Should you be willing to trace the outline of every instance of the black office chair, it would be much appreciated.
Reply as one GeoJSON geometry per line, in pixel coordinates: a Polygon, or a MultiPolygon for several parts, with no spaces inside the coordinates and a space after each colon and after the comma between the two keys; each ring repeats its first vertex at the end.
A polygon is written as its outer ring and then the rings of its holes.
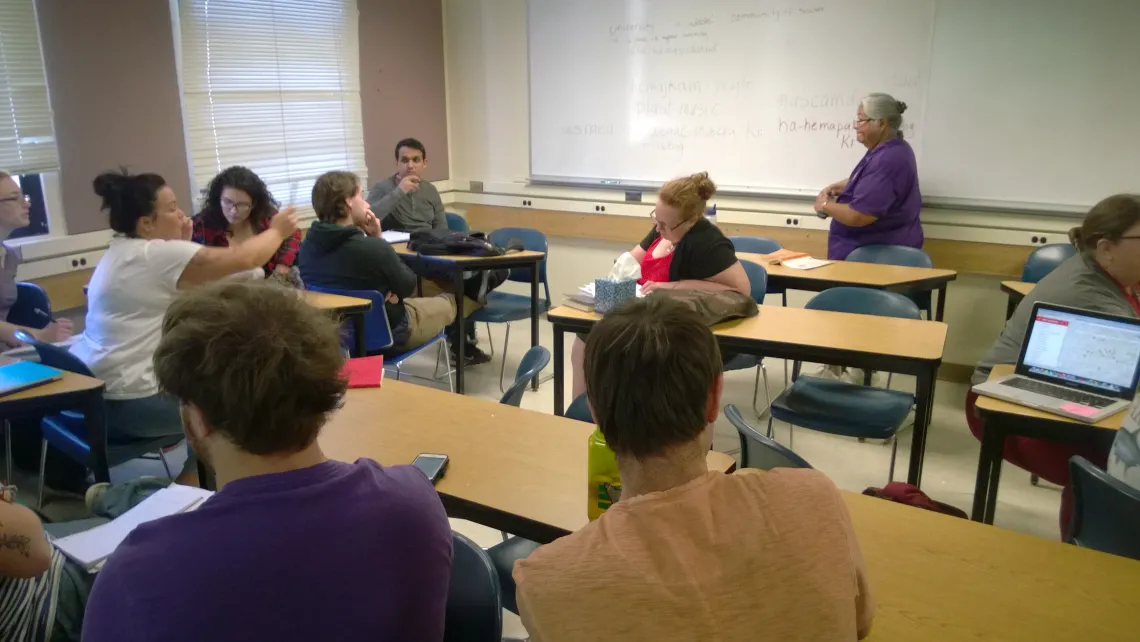
{"type": "Polygon", "coordinates": [[[517,407],[520,406],[523,395],[527,388],[550,362],[550,352],[542,346],[532,346],[524,355],[517,369],[515,380],[502,396],[500,403],[517,407]]]}
{"type": "Polygon", "coordinates": [[[502,638],[502,607],[500,601],[499,577],[487,552],[462,534],[452,532],[453,552],[449,590],[445,613],[444,642],[500,642],[502,638]]]}
{"type": "Polygon", "coordinates": [[[25,282],[18,282],[17,287],[17,299],[8,312],[6,321],[11,324],[39,330],[48,326],[52,320],[52,312],[50,300],[43,288],[33,283],[25,282]]]}
{"type": "Polygon", "coordinates": [[[507,609],[513,613],[518,614],[518,610],[516,598],[516,587],[513,577],[513,568],[516,561],[526,558],[538,548],[540,544],[521,537],[512,537],[492,547],[486,551],[497,573],[500,590],[500,599],[502,607],[507,609]]]}
{"type": "Polygon", "coordinates": [[[596,424],[588,404],[587,395],[584,393],[573,400],[564,413],[565,417],[591,424],[596,424]]]}
{"type": "Polygon", "coordinates": [[[1066,541],[1079,546],[1134,559],[1140,560],[1140,491],[1109,475],[1081,456],[1075,456],[1070,459],[1071,482],[1073,495],[1073,512],[1066,541]]]}

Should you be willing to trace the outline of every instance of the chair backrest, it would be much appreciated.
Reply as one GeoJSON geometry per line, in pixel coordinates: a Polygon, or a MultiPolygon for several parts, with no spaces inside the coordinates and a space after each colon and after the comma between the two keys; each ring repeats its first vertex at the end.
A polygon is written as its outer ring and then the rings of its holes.
{"type": "MultiPolygon", "coordinates": [[[[305,282],[305,288],[312,291],[366,299],[372,301],[372,308],[364,315],[365,327],[366,351],[371,354],[391,347],[394,343],[392,332],[386,312],[384,294],[373,290],[357,290],[333,288],[318,286],[305,282]]],[[[355,344],[353,327],[351,323],[345,323],[342,332],[342,345],[351,350],[355,344]]],[[[356,357],[365,355],[352,355],[356,357]]]]}
{"type": "Polygon", "coordinates": [[[768,276],[765,268],[759,264],[752,261],[744,260],[739,260],[746,273],[750,281],[751,296],[755,301],[757,305],[762,305],[767,291],[768,276]]]}
{"type": "Polygon", "coordinates": [[[796,453],[764,435],[748,424],[743,418],[736,406],[730,404],[724,408],[724,414],[737,430],[740,439],[741,451],[741,467],[768,470],[776,468],[812,468],[810,464],[796,453]]]}
{"type": "Polygon", "coordinates": [[[450,581],[445,613],[444,642],[499,642],[502,638],[502,613],[499,578],[492,561],[487,553],[470,539],[458,533],[452,532],[453,549],[450,581]]]}
{"type": "Polygon", "coordinates": [[[36,340],[28,333],[18,330],[15,335],[17,339],[32,346],[36,351],[41,364],[50,367],[91,377],[95,376],[88,366],[66,348],[36,340]]]}
{"type": "Polygon", "coordinates": [[[763,254],[769,254],[782,249],[782,245],[777,241],[773,239],[765,237],[747,236],[727,236],[737,252],[741,252],[763,254]]]}
{"type": "Polygon", "coordinates": [[[933,263],[929,255],[922,250],[906,246],[890,245],[868,245],[857,248],[849,254],[846,260],[854,262],[881,264],[911,267],[932,268],[933,263]]]}
{"type": "Polygon", "coordinates": [[[540,373],[548,364],[550,360],[550,352],[542,346],[532,346],[524,355],[518,367],[514,381],[501,398],[501,403],[517,407],[521,405],[521,400],[526,388],[540,373]]]}
{"type": "Polygon", "coordinates": [[[1057,267],[1076,254],[1077,250],[1073,245],[1066,243],[1059,243],[1042,246],[1034,250],[1028,258],[1024,266],[1021,279],[1024,282],[1037,283],[1057,267]]]}
{"type": "Polygon", "coordinates": [[[1082,547],[1140,560],[1140,491],[1109,475],[1080,456],[1073,456],[1070,461],[1071,480],[1073,496],[1073,511],[1067,541],[1082,547]]]}
{"type": "Polygon", "coordinates": [[[573,400],[564,413],[565,417],[588,423],[594,425],[595,421],[590,410],[587,399],[587,395],[584,393],[573,400]]]}
{"type": "MultiPolygon", "coordinates": [[[[512,239],[516,239],[522,243],[524,249],[532,251],[549,252],[549,245],[546,235],[537,230],[528,228],[509,227],[495,230],[489,233],[488,238],[491,242],[501,247],[506,247],[508,242],[512,239]]],[[[531,279],[530,272],[531,268],[528,266],[512,268],[508,280],[530,284],[531,279]]],[[[539,280],[545,285],[547,281],[547,257],[538,263],[539,271],[539,280]]]]}
{"type": "Polygon", "coordinates": [[[814,296],[804,307],[808,309],[912,319],[921,319],[921,313],[916,303],[904,295],[898,293],[865,288],[845,287],[839,287],[826,290],[814,296]]]}
{"type": "Polygon", "coordinates": [[[37,329],[42,329],[52,322],[52,313],[50,300],[43,288],[33,283],[25,282],[18,282],[17,287],[17,299],[8,312],[6,321],[12,324],[37,329]]]}
{"type": "Polygon", "coordinates": [[[470,229],[468,224],[464,217],[451,212],[445,212],[446,220],[449,231],[462,232],[468,232],[470,229]]]}

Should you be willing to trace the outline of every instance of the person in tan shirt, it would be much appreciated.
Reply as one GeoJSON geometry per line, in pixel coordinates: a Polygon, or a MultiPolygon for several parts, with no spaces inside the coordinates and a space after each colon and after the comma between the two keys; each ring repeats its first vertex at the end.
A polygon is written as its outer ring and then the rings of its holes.
{"type": "Polygon", "coordinates": [[[846,508],[834,484],[822,473],[809,469],[745,470],[729,475],[708,471],[705,463],[723,387],[721,357],[713,334],[689,308],[660,294],[630,303],[607,314],[588,336],[585,361],[588,399],[597,424],[617,457],[622,480],[622,498],[601,517],[581,530],[542,547],[515,565],[516,597],[522,621],[534,642],[614,640],[729,640],[832,641],[862,639],[869,633],[875,607],[860,551],[846,508]]]}

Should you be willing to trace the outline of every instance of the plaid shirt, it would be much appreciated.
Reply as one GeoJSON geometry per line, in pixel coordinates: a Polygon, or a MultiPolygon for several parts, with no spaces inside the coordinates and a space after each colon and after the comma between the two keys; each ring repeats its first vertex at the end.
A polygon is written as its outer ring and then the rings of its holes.
{"type": "MultiPolygon", "coordinates": [[[[206,226],[204,213],[199,213],[193,220],[192,241],[210,247],[229,247],[230,239],[226,228],[206,226]]],[[[278,265],[293,266],[296,260],[302,238],[301,231],[297,230],[280,247],[273,257],[264,265],[266,276],[270,276],[278,265]]],[[[275,212],[264,220],[257,232],[263,232],[270,228],[270,220],[275,212]]]]}

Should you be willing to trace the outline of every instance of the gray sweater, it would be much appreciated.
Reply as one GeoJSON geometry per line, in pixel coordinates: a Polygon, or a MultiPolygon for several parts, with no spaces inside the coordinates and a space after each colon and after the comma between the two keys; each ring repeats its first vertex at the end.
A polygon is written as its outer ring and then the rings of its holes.
{"type": "Polygon", "coordinates": [[[398,188],[398,181],[394,175],[377,182],[366,197],[374,214],[381,220],[383,228],[413,232],[433,230],[439,232],[447,232],[448,228],[444,208],[438,191],[428,180],[421,181],[418,190],[407,194],[398,188]]]}
{"type": "Polygon", "coordinates": [[[985,381],[995,364],[1016,364],[1024,341],[1033,306],[1039,301],[1131,318],[1137,318],[1136,312],[1113,280],[1089,257],[1078,254],[1056,268],[1037,284],[1021,302],[985,358],[978,365],[972,377],[972,383],[976,385],[985,381]]]}

